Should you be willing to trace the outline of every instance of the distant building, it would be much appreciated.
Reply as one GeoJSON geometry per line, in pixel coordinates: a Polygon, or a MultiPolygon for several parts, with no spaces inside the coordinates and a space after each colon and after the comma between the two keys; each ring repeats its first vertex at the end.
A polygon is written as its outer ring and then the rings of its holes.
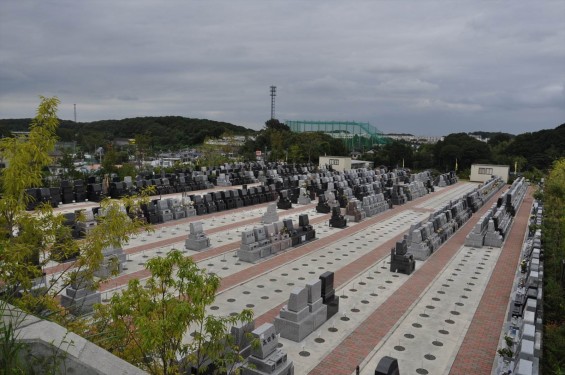
{"type": "Polygon", "coordinates": [[[405,141],[412,144],[434,144],[440,141],[443,141],[444,137],[442,136],[416,136],[412,134],[402,133],[388,133],[390,134],[385,134],[385,136],[392,139],[401,141],[405,141]]]}
{"type": "Polygon", "coordinates": [[[475,182],[484,182],[491,178],[491,176],[497,176],[502,178],[505,183],[508,182],[510,166],[506,165],[475,164],[471,165],[470,181],[475,182]]]}
{"type": "Polygon", "coordinates": [[[353,169],[364,168],[373,168],[373,162],[359,160],[355,160],[350,157],[336,156],[319,156],[319,168],[327,168],[331,167],[334,171],[344,171],[353,169]]]}
{"type": "Polygon", "coordinates": [[[482,142],[488,142],[489,139],[488,138],[484,138],[480,135],[468,133],[469,136],[478,140],[482,142]]]}

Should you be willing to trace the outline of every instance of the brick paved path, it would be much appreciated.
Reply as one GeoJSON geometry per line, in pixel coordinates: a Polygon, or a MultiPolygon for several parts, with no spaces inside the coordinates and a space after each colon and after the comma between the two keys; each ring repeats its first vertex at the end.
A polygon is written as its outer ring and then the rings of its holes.
{"type": "Polygon", "coordinates": [[[499,258],[461,346],[451,367],[450,375],[481,374],[491,374],[492,369],[495,359],[501,331],[506,319],[507,308],[521,252],[524,236],[526,231],[533,199],[529,188],[523,202],[516,216],[510,232],[506,240],[499,258]]]}
{"type": "Polygon", "coordinates": [[[497,199],[499,195],[495,194],[483,207],[470,218],[465,225],[461,228],[425,261],[421,268],[411,275],[410,279],[395,292],[393,297],[389,298],[378,308],[312,370],[310,374],[315,375],[338,374],[349,375],[355,371],[355,367],[367,357],[373,349],[388,333],[434,279],[456,253],[463,244],[469,229],[473,227],[497,199]]]}
{"type": "MultiPolygon", "coordinates": [[[[203,216],[196,216],[154,225],[150,226],[155,230],[162,228],[171,227],[212,218],[223,216],[226,214],[236,213],[268,206],[268,202],[264,204],[257,205],[250,207],[244,207],[233,210],[217,212],[203,216]]],[[[170,245],[186,239],[187,235],[183,234],[165,239],[133,247],[128,248],[124,250],[126,254],[135,254],[140,252],[170,245]]],[[[254,218],[238,221],[239,222],[207,230],[207,234],[212,234],[238,227],[247,225],[260,223],[262,217],[254,217],[254,218]]],[[[62,263],[55,266],[44,268],[47,275],[68,270],[74,267],[74,261],[62,263]]],[[[301,212],[315,207],[315,204],[310,204],[297,207],[284,211],[281,216],[286,216],[297,212],[301,212]]]]}
{"type": "MultiPolygon", "coordinates": [[[[383,220],[386,220],[405,210],[412,209],[427,199],[440,194],[444,194],[460,185],[456,184],[448,187],[439,192],[435,192],[415,200],[409,202],[401,206],[396,206],[378,215],[372,216],[353,226],[342,229],[336,229],[336,233],[301,246],[289,251],[268,259],[251,267],[237,273],[224,277],[221,282],[219,292],[232,288],[254,278],[266,273],[300,257],[304,256],[347,236],[351,236],[383,220]]],[[[372,257],[368,254],[351,263],[353,266],[349,270],[350,273],[357,274],[372,263],[360,262],[360,259],[377,259],[383,256],[374,253],[372,257]]],[[[392,240],[384,244],[392,248],[392,240]]],[[[336,277],[333,282],[337,282],[341,281],[336,277]]]]}

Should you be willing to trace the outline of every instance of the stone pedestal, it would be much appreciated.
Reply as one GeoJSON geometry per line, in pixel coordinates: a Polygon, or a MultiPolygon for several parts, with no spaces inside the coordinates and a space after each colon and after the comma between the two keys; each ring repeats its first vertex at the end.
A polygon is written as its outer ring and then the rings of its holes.
{"type": "Polygon", "coordinates": [[[332,210],[332,216],[329,221],[329,225],[330,227],[341,228],[345,228],[347,225],[347,221],[341,213],[340,207],[333,207],[332,210]]]}
{"type": "Polygon", "coordinates": [[[75,316],[91,313],[95,304],[101,303],[101,295],[96,289],[91,289],[92,283],[82,279],[78,276],[76,281],[72,282],[70,286],[65,289],[65,294],[61,294],[61,305],[69,310],[75,316]]]}
{"type": "Polygon", "coordinates": [[[334,282],[334,273],[329,271],[325,271],[319,278],[321,282],[321,294],[323,304],[327,306],[326,315],[326,320],[330,319],[334,315],[339,311],[339,297],[335,295],[334,282]]]}
{"type": "Polygon", "coordinates": [[[297,202],[297,203],[302,205],[306,205],[311,203],[311,200],[305,188],[301,188],[297,202]]]}
{"type": "Polygon", "coordinates": [[[327,317],[327,306],[323,304],[321,296],[321,280],[316,280],[308,283],[306,288],[296,288],[291,292],[288,304],[282,308],[277,318],[275,318],[275,327],[282,337],[297,342],[301,341],[326,321],[327,317]]]}
{"type": "Polygon", "coordinates": [[[121,272],[126,261],[126,255],[121,247],[115,247],[111,246],[106,248],[102,252],[104,257],[102,261],[99,269],[95,271],[94,275],[101,278],[106,278],[112,275],[115,270],[118,274],[121,272]]]}
{"type": "Polygon", "coordinates": [[[275,328],[272,324],[266,323],[251,332],[255,339],[259,341],[259,346],[251,349],[251,354],[248,358],[248,364],[242,365],[242,375],[294,375],[294,366],[292,361],[288,360],[287,354],[277,347],[278,342],[278,338],[276,334],[275,328]]]}
{"type": "Polygon", "coordinates": [[[356,199],[353,199],[347,202],[346,213],[345,217],[346,219],[351,221],[358,222],[362,221],[366,216],[365,212],[363,211],[361,203],[356,199]]]}
{"type": "Polygon", "coordinates": [[[390,272],[398,272],[409,275],[415,270],[415,261],[411,253],[407,253],[407,244],[405,239],[396,243],[396,247],[391,250],[390,272]]]}
{"type": "Polygon", "coordinates": [[[261,221],[265,224],[270,224],[275,222],[279,220],[279,217],[277,211],[277,205],[276,203],[272,203],[267,206],[267,210],[263,216],[261,221]]]}
{"type": "Polygon", "coordinates": [[[209,247],[210,247],[210,239],[205,235],[203,231],[203,227],[201,222],[194,222],[190,224],[190,232],[186,241],[185,242],[185,248],[189,250],[200,251],[209,247]]]}

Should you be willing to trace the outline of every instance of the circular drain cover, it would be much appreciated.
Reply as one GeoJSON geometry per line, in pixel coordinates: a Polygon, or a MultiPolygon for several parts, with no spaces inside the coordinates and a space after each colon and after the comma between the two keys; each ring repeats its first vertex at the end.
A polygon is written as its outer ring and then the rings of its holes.
{"type": "Polygon", "coordinates": [[[327,330],[330,332],[337,332],[338,330],[338,329],[334,327],[331,327],[327,330]]]}
{"type": "Polygon", "coordinates": [[[430,316],[427,314],[423,313],[418,315],[421,317],[427,318],[430,316]]]}
{"type": "Polygon", "coordinates": [[[243,291],[243,294],[248,295],[250,294],[250,291],[243,291]]]}
{"type": "Polygon", "coordinates": [[[441,299],[437,297],[433,297],[432,300],[435,301],[440,301],[441,299]]]}
{"type": "Polygon", "coordinates": [[[316,338],[314,341],[317,343],[323,343],[326,341],[322,338],[316,338]]]}
{"type": "Polygon", "coordinates": [[[438,294],[445,294],[445,292],[440,290],[441,291],[437,291],[438,294]]]}
{"type": "Polygon", "coordinates": [[[431,343],[435,346],[439,346],[439,347],[443,346],[443,343],[440,341],[436,341],[438,340],[434,341],[431,343]]]}
{"type": "Polygon", "coordinates": [[[378,294],[374,293],[369,294],[374,297],[378,296],[378,294]]]}
{"type": "Polygon", "coordinates": [[[431,310],[435,309],[435,306],[431,305],[427,305],[426,308],[429,309],[433,309],[431,310]]]}
{"type": "Polygon", "coordinates": [[[456,305],[459,306],[463,306],[464,304],[460,302],[457,302],[456,305]]]}
{"type": "Polygon", "coordinates": [[[457,311],[451,311],[450,313],[453,315],[459,315],[461,314],[457,311]]]}
{"type": "Polygon", "coordinates": [[[437,358],[434,355],[430,354],[426,354],[424,357],[425,359],[430,360],[434,360],[437,358]]]}
{"type": "Polygon", "coordinates": [[[261,299],[265,300],[269,299],[269,296],[262,296],[261,299]]]}
{"type": "Polygon", "coordinates": [[[417,370],[416,368],[416,373],[418,374],[425,375],[429,373],[426,369],[422,368],[418,368],[417,370]]]}
{"type": "Polygon", "coordinates": [[[343,321],[348,321],[351,319],[345,316],[340,319],[343,321]]]}
{"type": "Polygon", "coordinates": [[[339,298],[346,299],[349,297],[347,295],[343,295],[339,298]]]}
{"type": "Polygon", "coordinates": [[[277,345],[277,348],[280,348],[284,346],[283,344],[279,342],[277,345]]]}
{"type": "Polygon", "coordinates": [[[405,337],[409,339],[413,339],[415,336],[413,334],[407,333],[408,334],[404,334],[404,338],[405,337]]]}
{"type": "Polygon", "coordinates": [[[445,335],[449,334],[449,331],[441,329],[442,330],[437,331],[440,333],[445,335]]]}
{"type": "Polygon", "coordinates": [[[226,301],[228,302],[234,302],[237,300],[233,298],[231,298],[226,301]]]}
{"type": "Polygon", "coordinates": [[[421,324],[417,323],[413,323],[412,326],[416,328],[421,328],[422,326],[421,324]]]}
{"type": "Polygon", "coordinates": [[[213,310],[217,310],[220,308],[217,306],[211,306],[210,309],[213,310]]]}
{"type": "Polygon", "coordinates": [[[369,301],[367,300],[362,300],[361,303],[365,304],[369,304],[369,301]]]}
{"type": "Polygon", "coordinates": [[[252,308],[256,305],[252,304],[247,304],[246,307],[248,308],[252,308]]]}
{"type": "Polygon", "coordinates": [[[354,308],[350,310],[353,311],[351,312],[357,313],[361,310],[358,310],[360,309],[354,308]]]}
{"type": "Polygon", "coordinates": [[[277,289],[276,288],[275,293],[280,293],[283,291],[279,289],[277,289]]]}
{"type": "Polygon", "coordinates": [[[363,285],[362,286],[367,284],[364,282],[359,282],[359,285],[363,285]]]}
{"type": "Polygon", "coordinates": [[[456,322],[452,321],[454,320],[448,319],[444,321],[449,324],[453,324],[456,322]]]}
{"type": "Polygon", "coordinates": [[[348,290],[352,291],[350,292],[357,292],[357,289],[353,288],[348,290]]]}
{"type": "Polygon", "coordinates": [[[395,350],[400,351],[404,351],[405,349],[405,347],[398,345],[394,347],[395,350]]]}
{"type": "Polygon", "coordinates": [[[303,351],[299,352],[299,355],[303,357],[307,357],[310,356],[310,352],[306,351],[303,351]]]}

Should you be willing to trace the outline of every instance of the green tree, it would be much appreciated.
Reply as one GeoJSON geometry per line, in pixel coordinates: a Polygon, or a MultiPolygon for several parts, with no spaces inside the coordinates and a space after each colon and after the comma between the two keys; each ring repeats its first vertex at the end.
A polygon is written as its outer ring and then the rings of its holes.
{"type": "Polygon", "coordinates": [[[562,279],[562,269],[565,256],[565,158],[554,163],[543,189],[543,207],[542,240],[544,251],[544,314],[543,367],[544,373],[556,373],[565,370],[565,297],[564,289],[565,280],[562,279]]]}
{"type": "MultiPolygon", "coordinates": [[[[138,280],[130,281],[127,288],[119,294],[115,294],[108,305],[100,306],[96,313],[93,335],[95,342],[135,365],[153,374],[174,374],[179,373],[181,362],[193,365],[201,371],[210,363],[218,363],[225,369],[230,366],[226,361],[226,355],[237,353],[237,349],[230,337],[229,330],[234,324],[251,322],[252,318],[252,310],[244,310],[238,314],[227,317],[208,315],[205,309],[213,302],[220,283],[219,277],[198,268],[191,258],[185,257],[177,250],[172,250],[164,257],[154,258],[148,261],[147,267],[152,274],[144,285],[138,280]],[[188,332],[192,338],[187,344],[183,339],[188,332]]],[[[233,364],[243,359],[238,355],[230,357],[233,364]]]]}
{"type": "Polygon", "coordinates": [[[63,225],[64,219],[62,215],[55,213],[49,205],[41,205],[35,213],[25,212],[26,203],[31,199],[26,193],[26,189],[41,185],[41,170],[52,161],[48,154],[54,147],[56,140],[55,132],[58,124],[56,113],[59,99],[42,97],[36,116],[31,124],[29,137],[23,138],[5,138],[0,140],[0,153],[7,165],[1,172],[0,225],[0,279],[3,285],[2,299],[35,315],[46,317],[73,328],[73,324],[81,325],[80,320],[76,320],[62,309],[57,302],[57,296],[79,276],[96,287],[101,280],[93,278],[95,271],[99,269],[103,258],[102,250],[109,246],[119,246],[128,240],[131,235],[138,232],[144,225],[138,220],[130,220],[123,210],[123,204],[130,208],[141,203],[136,198],[122,202],[105,200],[101,204],[106,215],[88,234],[84,240],[78,242],[71,239],[70,228],[63,225]],[[43,277],[43,268],[52,263],[78,254],[72,265],[49,280],[44,280],[43,287],[33,287],[43,277]]]}
{"type": "Polygon", "coordinates": [[[281,131],[284,132],[290,132],[290,127],[283,123],[282,123],[277,119],[271,119],[267,121],[266,120],[265,125],[267,130],[281,131]]]}

